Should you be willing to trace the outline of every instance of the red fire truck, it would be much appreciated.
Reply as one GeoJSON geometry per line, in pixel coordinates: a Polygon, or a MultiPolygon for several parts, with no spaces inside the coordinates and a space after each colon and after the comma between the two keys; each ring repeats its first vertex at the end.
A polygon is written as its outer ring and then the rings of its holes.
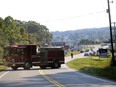
{"type": "Polygon", "coordinates": [[[4,48],[3,60],[4,64],[10,67],[14,70],[17,70],[19,66],[20,67],[23,67],[25,69],[29,69],[33,66],[40,66],[40,68],[47,68],[45,67],[57,68],[61,67],[61,64],[64,64],[64,52],[63,48],[46,47],[37,48],[37,46],[32,44],[28,44],[30,45],[14,45],[8,46],[4,48]]]}

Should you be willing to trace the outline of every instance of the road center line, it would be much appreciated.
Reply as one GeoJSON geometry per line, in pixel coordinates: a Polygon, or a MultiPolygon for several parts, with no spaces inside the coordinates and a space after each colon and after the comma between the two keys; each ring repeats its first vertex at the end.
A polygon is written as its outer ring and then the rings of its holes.
{"type": "Polygon", "coordinates": [[[65,87],[65,86],[56,81],[49,77],[41,70],[39,70],[39,73],[46,79],[50,82],[57,86],[58,87],[65,87]]]}
{"type": "Polygon", "coordinates": [[[3,73],[0,77],[1,78],[9,72],[8,70],[7,72],[3,73]]]}

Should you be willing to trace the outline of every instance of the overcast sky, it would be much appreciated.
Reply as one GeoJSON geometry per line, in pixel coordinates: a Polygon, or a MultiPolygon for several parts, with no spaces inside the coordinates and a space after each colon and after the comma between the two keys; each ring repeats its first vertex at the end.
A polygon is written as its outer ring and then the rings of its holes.
{"type": "MultiPolygon", "coordinates": [[[[4,18],[8,16],[12,16],[15,19],[23,21],[35,21],[43,25],[47,26],[47,28],[51,31],[60,31],[73,30],[85,28],[102,27],[107,26],[109,25],[108,18],[108,14],[106,13],[107,5],[107,0],[0,0],[0,17],[4,18]]],[[[109,5],[111,5],[112,22],[116,22],[116,0],[114,0],[114,3],[109,5]]]]}

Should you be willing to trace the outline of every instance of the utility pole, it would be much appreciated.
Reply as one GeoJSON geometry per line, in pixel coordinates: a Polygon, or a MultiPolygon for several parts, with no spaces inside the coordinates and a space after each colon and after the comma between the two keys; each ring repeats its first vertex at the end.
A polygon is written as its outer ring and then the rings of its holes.
{"type": "Polygon", "coordinates": [[[115,65],[115,61],[114,52],[113,43],[112,32],[111,19],[110,8],[110,4],[109,0],[107,0],[108,8],[107,10],[109,18],[109,22],[110,32],[111,43],[112,55],[111,65],[115,65]]]}
{"type": "Polygon", "coordinates": [[[115,44],[115,48],[114,48],[116,52],[116,25],[115,27],[116,23],[116,22],[111,23],[113,24],[113,30],[114,34],[113,32],[114,39],[113,40],[115,44]]]}

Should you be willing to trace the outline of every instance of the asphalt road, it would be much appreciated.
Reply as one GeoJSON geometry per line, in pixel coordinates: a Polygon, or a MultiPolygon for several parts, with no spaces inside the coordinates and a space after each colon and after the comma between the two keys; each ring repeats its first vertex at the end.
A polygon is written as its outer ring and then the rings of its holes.
{"type": "MultiPolygon", "coordinates": [[[[40,67],[35,67],[30,70],[24,70],[21,68],[16,71],[14,71],[10,69],[6,70],[7,71],[0,72],[0,87],[27,87],[25,86],[30,87],[116,87],[116,82],[114,82],[98,78],[86,75],[78,72],[72,69],[68,68],[69,67],[65,64],[63,64],[60,69],[49,69],[51,68],[43,69],[38,68],[40,67]]],[[[78,55],[73,57],[75,58],[72,59],[79,58],[80,58],[84,55],[82,54],[78,55]]],[[[71,56],[66,58],[66,63],[71,60],[72,60],[71,56]]]]}
{"type": "Polygon", "coordinates": [[[20,69],[16,71],[8,70],[0,73],[1,77],[0,75],[0,87],[56,87],[56,86],[44,78],[43,79],[42,75],[40,75],[39,71],[39,67],[36,67],[36,68],[29,70],[24,70],[20,68],[20,69]]]}

